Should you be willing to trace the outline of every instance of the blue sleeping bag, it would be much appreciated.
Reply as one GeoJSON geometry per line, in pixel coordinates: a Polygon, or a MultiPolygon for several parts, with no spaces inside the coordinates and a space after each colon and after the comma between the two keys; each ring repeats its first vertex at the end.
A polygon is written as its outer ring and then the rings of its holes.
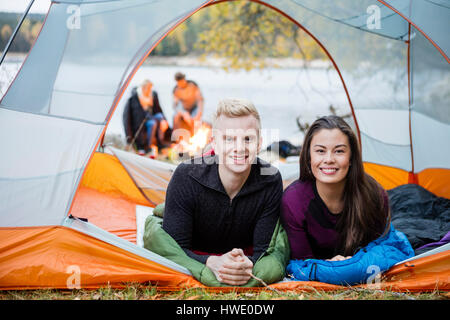
{"type": "Polygon", "coordinates": [[[316,281],[339,285],[352,285],[369,282],[379,273],[384,272],[397,263],[414,256],[414,251],[406,236],[402,232],[396,231],[391,223],[390,230],[386,235],[371,242],[365,247],[359,250],[353,257],[343,261],[328,261],[316,259],[298,260],[290,260],[286,270],[288,275],[291,275],[295,281],[316,281]]]}

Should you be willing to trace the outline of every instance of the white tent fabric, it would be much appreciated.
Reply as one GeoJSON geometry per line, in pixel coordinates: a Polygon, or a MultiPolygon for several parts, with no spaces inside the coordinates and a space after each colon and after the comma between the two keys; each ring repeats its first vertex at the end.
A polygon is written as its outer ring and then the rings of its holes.
{"type": "Polygon", "coordinates": [[[361,130],[361,143],[363,146],[363,159],[369,163],[368,159],[374,159],[375,163],[381,163],[397,168],[405,169],[411,171],[410,143],[409,130],[409,114],[408,110],[358,109],[357,109],[355,113],[361,130]],[[382,125],[380,128],[380,122],[382,125]]]}
{"type": "Polygon", "coordinates": [[[449,154],[448,141],[450,141],[450,125],[441,122],[418,112],[413,111],[411,116],[414,127],[412,138],[414,147],[417,152],[414,152],[414,156],[415,164],[414,171],[419,172],[427,168],[449,168],[448,160],[450,155],[449,154]]]}
{"type": "Polygon", "coordinates": [[[380,1],[391,6],[400,13],[403,17],[407,18],[419,28],[440,48],[447,58],[450,56],[450,43],[448,35],[448,30],[450,30],[450,21],[449,17],[450,11],[450,3],[446,0],[416,0],[412,1],[406,0],[392,0],[388,1],[380,1]]]}
{"type": "Polygon", "coordinates": [[[135,154],[117,149],[118,148],[109,147],[105,150],[116,156],[147,200],[154,205],[156,205],[165,201],[165,194],[171,177],[176,167],[176,165],[156,160],[145,158],[135,154]]]}
{"type": "Polygon", "coordinates": [[[65,217],[72,197],[77,187],[83,169],[97,141],[104,126],[54,117],[39,115],[0,108],[0,150],[4,150],[0,162],[0,222],[2,227],[50,225],[59,225],[65,217]]]}
{"type": "Polygon", "coordinates": [[[105,1],[80,3],[80,27],[68,28],[69,8],[72,2],[53,2],[39,37],[14,81],[0,103],[0,149],[9,151],[1,158],[0,175],[0,227],[22,226],[60,225],[67,214],[82,174],[103,130],[114,101],[120,95],[119,89],[135,65],[133,58],[140,57],[181,18],[200,5],[202,1],[184,0],[175,8],[172,2],[164,1],[131,0],[127,1],[105,1]],[[102,67],[107,63],[112,68],[102,67]]]}

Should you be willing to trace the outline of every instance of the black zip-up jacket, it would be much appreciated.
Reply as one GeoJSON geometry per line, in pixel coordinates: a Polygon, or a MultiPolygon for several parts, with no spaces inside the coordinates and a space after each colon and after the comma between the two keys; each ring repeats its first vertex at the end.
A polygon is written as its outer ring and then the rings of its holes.
{"type": "Polygon", "coordinates": [[[217,156],[209,156],[204,158],[196,159],[180,164],[175,171],[167,188],[163,225],[163,229],[181,246],[188,256],[204,264],[210,255],[197,255],[191,250],[220,254],[225,253],[235,248],[242,248],[253,247],[253,255],[248,258],[254,263],[268,248],[275,226],[280,215],[280,208],[283,189],[281,176],[278,170],[267,163],[258,158],[257,163],[253,164],[249,176],[238,194],[231,200],[225,190],[219,177],[217,156]]]}

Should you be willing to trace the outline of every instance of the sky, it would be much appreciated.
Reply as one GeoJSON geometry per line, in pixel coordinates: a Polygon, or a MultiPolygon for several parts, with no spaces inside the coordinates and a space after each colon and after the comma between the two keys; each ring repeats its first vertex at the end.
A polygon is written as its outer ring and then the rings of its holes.
{"type": "MultiPolygon", "coordinates": [[[[0,0],[0,12],[18,12],[23,13],[27,7],[30,1],[31,0],[0,0]]],[[[46,13],[50,4],[50,0],[35,0],[32,7],[30,11],[32,13],[46,13]]]]}

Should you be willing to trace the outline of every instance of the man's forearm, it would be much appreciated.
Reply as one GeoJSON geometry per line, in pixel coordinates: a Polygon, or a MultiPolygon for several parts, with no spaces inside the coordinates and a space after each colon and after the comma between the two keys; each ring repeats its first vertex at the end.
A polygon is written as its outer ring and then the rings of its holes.
{"type": "Polygon", "coordinates": [[[212,257],[209,255],[201,255],[197,254],[190,250],[185,248],[182,248],[187,255],[191,258],[195,260],[204,264],[206,264],[207,261],[209,257],[212,257]]]}

